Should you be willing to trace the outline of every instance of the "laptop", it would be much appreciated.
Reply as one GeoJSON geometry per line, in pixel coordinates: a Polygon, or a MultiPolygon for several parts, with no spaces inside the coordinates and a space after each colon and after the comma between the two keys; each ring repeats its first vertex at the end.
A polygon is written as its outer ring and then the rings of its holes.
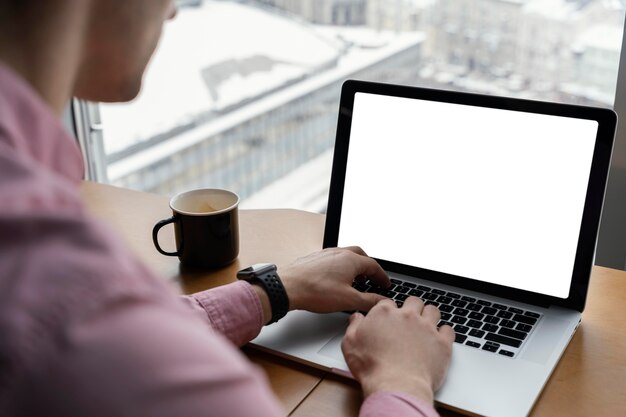
{"type": "MultiPolygon", "coordinates": [[[[392,280],[392,288],[382,289],[367,281],[354,282],[357,290],[377,292],[395,300],[399,307],[411,294],[439,307],[443,322],[452,325],[456,334],[449,374],[435,398],[439,405],[470,414],[494,416],[524,416],[529,413],[581,321],[593,260],[617,119],[613,110],[350,80],[342,88],[323,247],[359,245],[382,265],[392,280]]],[[[252,344],[299,361],[349,376],[340,347],[349,316],[345,313],[318,314],[294,310],[278,323],[265,327],[252,344]]]]}

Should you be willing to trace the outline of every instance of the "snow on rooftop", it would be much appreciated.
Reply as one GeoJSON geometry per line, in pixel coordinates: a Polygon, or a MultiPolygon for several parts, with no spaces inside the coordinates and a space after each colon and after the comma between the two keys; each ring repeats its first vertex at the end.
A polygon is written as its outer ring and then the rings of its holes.
{"type": "Polygon", "coordinates": [[[572,15],[576,10],[577,5],[573,2],[570,2],[566,0],[530,0],[523,6],[523,10],[525,13],[543,16],[552,20],[559,20],[570,19],[572,15]]]}
{"type": "MultiPolygon", "coordinates": [[[[217,134],[287,103],[292,100],[317,90],[331,83],[346,79],[356,72],[379,61],[420,43],[424,41],[424,34],[417,32],[404,32],[388,39],[394,39],[383,47],[377,48],[351,48],[339,61],[337,67],[328,70],[275,93],[254,101],[241,108],[223,115],[211,121],[163,142],[111,164],[108,168],[108,176],[110,181],[114,181],[166,157],[193,145],[207,138],[217,134]]],[[[377,32],[384,37],[389,35],[384,31],[377,32]]],[[[356,36],[354,31],[351,36],[356,36]]]]}
{"type": "Polygon", "coordinates": [[[582,32],[577,39],[576,48],[584,49],[589,48],[620,52],[622,44],[622,36],[623,28],[614,26],[602,25],[596,25],[582,32]]]}
{"type": "Polygon", "coordinates": [[[175,20],[166,24],[161,42],[145,77],[142,92],[132,103],[101,106],[107,152],[111,153],[190,121],[200,113],[223,108],[264,92],[313,71],[318,66],[337,59],[342,45],[336,40],[323,37],[308,26],[256,8],[232,2],[206,0],[201,7],[181,9],[175,20]]]}

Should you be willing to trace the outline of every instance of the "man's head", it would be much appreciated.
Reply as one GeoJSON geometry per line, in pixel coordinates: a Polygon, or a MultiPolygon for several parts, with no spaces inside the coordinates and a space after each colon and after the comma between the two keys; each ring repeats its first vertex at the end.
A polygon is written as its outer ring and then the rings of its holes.
{"type": "Polygon", "coordinates": [[[158,43],[164,22],[174,16],[176,11],[173,0],[45,0],[0,0],[0,58],[11,65],[35,86],[52,105],[58,107],[61,93],[65,94],[64,101],[72,95],[92,101],[127,101],[133,99],[139,92],[144,71],[158,43]],[[53,83],[62,84],[55,92],[53,83]]]}
{"type": "Polygon", "coordinates": [[[94,101],[127,101],[133,99],[139,92],[144,71],[156,47],[161,34],[164,21],[174,17],[176,9],[172,0],[90,0],[92,4],[88,25],[85,29],[85,44],[76,82],[74,94],[79,97],[94,101]]]}

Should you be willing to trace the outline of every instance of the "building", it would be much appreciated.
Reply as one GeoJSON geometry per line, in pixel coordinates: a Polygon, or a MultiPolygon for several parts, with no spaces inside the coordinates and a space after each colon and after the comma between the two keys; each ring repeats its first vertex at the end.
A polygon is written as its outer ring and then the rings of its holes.
{"type": "Polygon", "coordinates": [[[435,0],[368,0],[366,12],[366,22],[367,26],[377,30],[390,30],[398,32],[407,31],[424,31],[429,28],[431,19],[429,14],[433,7],[435,0]]]}
{"type": "Polygon", "coordinates": [[[365,13],[367,0],[259,0],[258,3],[269,5],[299,16],[312,23],[327,25],[352,26],[361,25],[365,24],[365,13]]]}
{"type": "Polygon", "coordinates": [[[482,77],[505,76],[511,73],[515,65],[517,41],[524,0],[440,0],[433,5],[431,25],[437,29],[432,39],[433,45],[430,49],[433,53],[432,58],[436,65],[445,66],[451,71],[464,76],[482,77]]]}
{"type": "Polygon", "coordinates": [[[432,5],[430,25],[433,29],[423,50],[430,62],[429,76],[440,85],[450,85],[457,89],[497,94],[520,95],[525,97],[604,105],[612,104],[618,66],[615,62],[615,53],[619,56],[624,17],[624,5],[619,0],[439,0],[432,5]],[[611,58],[603,57],[581,38],[582,34],[597,26],[607,28],[603,33],[605,37],[596,41],[596,47],[611,48],[611,58]],[[590,73],[602,74],[593,80],[590,73]],[[599,80],[603,76],[603,86],[599,80]]]}

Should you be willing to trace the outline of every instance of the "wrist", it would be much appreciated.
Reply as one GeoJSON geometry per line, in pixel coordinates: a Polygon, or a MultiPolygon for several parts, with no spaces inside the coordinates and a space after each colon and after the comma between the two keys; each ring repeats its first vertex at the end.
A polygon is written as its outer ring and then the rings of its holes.
{"type": "Polygon", "coordinates": [[[289,269],[281,269],[279,273],[289,301],[289,311],[301,309],[300,296],[299,292],[300,288],[296,285],[295,280],[289,269]]]}
{"type": "Polygon", "coordinates": [[[268,323],[272,317],[272,312],[271,305],[268,294],[263,287],[259,284],[250,282],[250,286],[257,295],[258,298],[261,305],[262,313],[263,317],[262,320],[264,325],[268,323]]]}
{"type": "Polygon", "coordinates": [[[373,376],[365,379],[361,383],[363,394],[365,398],[374,393],[383,391],[394,392],[401,392],[409,394],[418,399],[426,402],[430,404],[434,404],[434,393],[431,384],[423,378],[391,377],[385,379],[380,377],[373,376]]]}
{"type": "Polygon", "coordinates": [[[282,318],[289,310],[289,299],[281,279],[278,275],[276,265],[268,263],[259,263],[243,269],[237,272],[237,278],[258,286],[257,293],[264,308],[264,319],[267,319],[268,310],[271,317],[266,323],[273,324],[282,318]],[[259,289],[263,290],[261,293],[259,289]]]}

